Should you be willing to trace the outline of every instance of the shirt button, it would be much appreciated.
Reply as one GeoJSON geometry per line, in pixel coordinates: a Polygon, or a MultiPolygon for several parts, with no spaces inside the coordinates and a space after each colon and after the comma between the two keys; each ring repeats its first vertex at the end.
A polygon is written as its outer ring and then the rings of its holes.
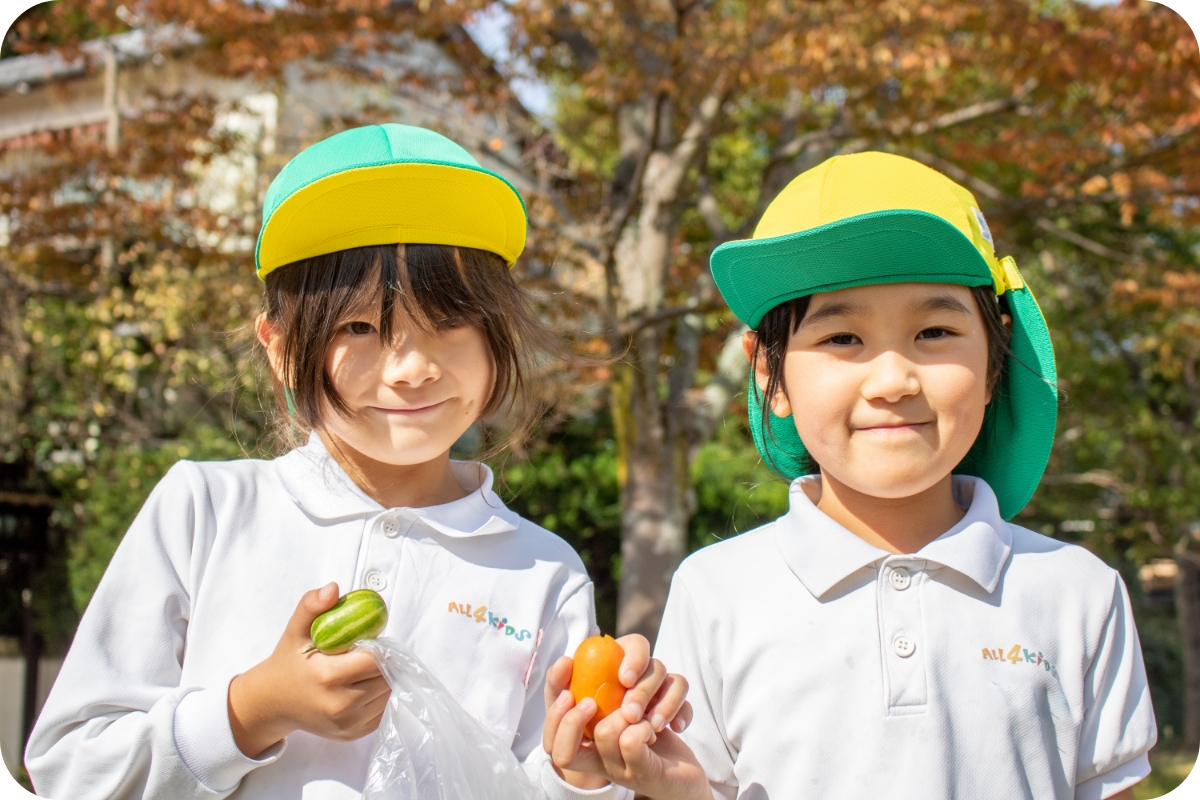
{"type": "Polygon", "coordinates": [[[388,516],[382,519],[379,525],[381,531],[388,537],[393,538],[398,535],[400,528],[398,521],[393,517],[388,516]]]}
{"type": "Polygon", "coordinates": [[[894,589],[901,591],[905,590],[910,586],[911,580],[910,573],[903,567],[891,568],[889,575],[889,580],[894,589]]]}
{"type": "Polygon", "coordinates": [[[894,638],[892,643],[895,653],[902,658],[906,658],[912,655],[915,651],[915,643],[909,638],[903,635],[899,635],[894,638]]]}
{"type": "Polygon", "coordinates": [[[385,588],[387,583],[385,577],[380,573],[376,571],[371,571],[365,577],[365,581],[366,587],[378,592],[385,588]]]}

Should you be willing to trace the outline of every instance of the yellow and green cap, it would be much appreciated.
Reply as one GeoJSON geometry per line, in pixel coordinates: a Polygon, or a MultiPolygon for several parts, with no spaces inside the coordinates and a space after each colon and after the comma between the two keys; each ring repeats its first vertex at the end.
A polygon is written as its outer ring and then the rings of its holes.
{"type": "Polygon", "coordinates": [[[464,148],[442,135],[420,127],[389,123],[349,129],[313,144],[291,159],[270,184],[265,197],[262,226],[255,251],[256,273],[261,280],[275,269],[299,260],[354,247],[385,244],[420,243],[470,247],[496,253],[511,266],[524,248],[528,222],[522,197],[507,179],[481,166],[464,148]]]}
{"type": "MultiPolygon", "coordinates": [[[[955,472],[984,478],[995,492],[1003,518],[1012,518],[1031,499],[1048,462],[1056,425],[1057,395],[1055,362],[1049,333],[1038,305],[1011,257],[997,259],[989,229],[972,193],[940,173],[913,160],[879,151],[833,157],[796,177],[768,206],[751,239],[729,242],[714,249],[710,263],[715,282],[735,315],[754,330],[768,311],[789,299],[856,286],[908,282],[954,283],[970,287],[991,285],[1013,321],[1009,360],[988,406],[978,439],[955,472]]],[[[765,461],[788,481],[805,473],[809,460],[792,418],[768,417],[769,430],[763,431],[761,394],[752,374],[749,383],[749,420],[754,440],[765,461]]]]}

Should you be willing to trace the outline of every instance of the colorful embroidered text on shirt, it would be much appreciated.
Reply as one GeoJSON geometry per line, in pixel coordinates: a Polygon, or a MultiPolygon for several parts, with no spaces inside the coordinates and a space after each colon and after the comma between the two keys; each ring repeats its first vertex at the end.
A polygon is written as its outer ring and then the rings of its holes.
{"type": "Polygon", "coordinates": [[[1022,663],[1031,664],[1042,667],[1058,678],[1056,669],[1041,652],[1033,652],[1016,644],[1005,653],[1004,648],[994,650],[987,648],[982,648],[983,658],[988,660],[1007,661],[1013,664],[1022,663]]]}
{"type": "Polygon", "coordinates": [[[477,623],[486,623],[491,627],[502,632],[508,636],[514,636],[516,641],[522,641],[527,638],[532,638],[533,634],[527,630],[519,630],[508,624],[507,618],[502,618],[495,615],[484,605],[472,608],[471,604],[451,602],[448,607],[449,612],[459,613],[471,618],[477,623]]]}

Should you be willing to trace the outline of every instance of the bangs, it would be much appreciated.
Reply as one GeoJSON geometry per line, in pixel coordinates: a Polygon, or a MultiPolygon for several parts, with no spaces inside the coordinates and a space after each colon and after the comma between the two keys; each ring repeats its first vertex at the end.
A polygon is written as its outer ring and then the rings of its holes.
{"type": "MultiPolygon", "coordinates": [[[[340,329],[357,318],[372,321],[386,346],[393,347],[406,324],[430,334],[467,324],[480,330],[488,342],[496,379],[481,417],[516,404],[533,410],[540,404],[531,394],[527,376],[543,355],[560,356],[561,349],[533,312],[503,259],[494,253],[463,247],[417,244],[356,247],[307,259],[271,271],[266,280],[266,316],[282,328],[282,343],[276,388],[277,406],[289,414],[290,424],[304,430],[323,430],[327,408],[347,419],[354,415],[325,370],[325,353],[340,329]],[[289,408],[285,402],[289,392],[293,402],[289,408]]],[[[518,429],[528,428],[526,422],[519,422],[518,429]]]]}
{"type": "Polygon", "coordinates": [[[478,279],[480,270],[508,268],[497,255],[475,251],[464,256],[461,248],[419,245],[373,246],[342,251],[329,255],[333,263],[306,270],[304,285],[296,287],[302,294],[321,295],[329,326],[335,330],[356,319],[366,318],[374,321],[384,344],[394,346],[398,333],[398,315],[425,333],[433,333],[449,325],[469,324],[484,328],[486,295],[478,279]],[[477,280],[470,280],[473,271],[477,280]]]}

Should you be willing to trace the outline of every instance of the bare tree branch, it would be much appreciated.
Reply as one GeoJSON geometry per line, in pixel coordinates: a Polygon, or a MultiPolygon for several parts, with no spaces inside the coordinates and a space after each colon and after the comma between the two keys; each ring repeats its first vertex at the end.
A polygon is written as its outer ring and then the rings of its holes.
{"type": "Polygon", "coordinates": [[[616,215],[606,227],[604,250],[607,254],[605,260],[611,261],[621,234],[642,199],[640,188],[648,162],[654,150],[658,136],[663,103],[667,100],[664,92],[658,92],[651,106],[651,120],[633,176],[630,181],[628,197],[616,215]]]}
{"type": "Polygon", "coordinates": [[[1025,96],[1037,86],[1036,79],[1030,79],[1009,97],[976,103],[939,116],[927,121],[919,121],[905,128],[893,129],[894,135],[921,135],[929,132],[941,130],[999,112],[1018,107],[1025,96]]]}
{"type": "Polygon", "coordinates": [[[1134,257],[1112,249],[1100,243],[1067,229],[1062,228],[1050,220],[1044,217],[1036,217],[1035,224],[1038,228],[1052,234],[1094,254],[1107,258],[1127,263],[1135,261],[1134,257]]]}
{"type": "Polygon", "coordinates": [[[707,139],[712,130],[724,99],[728,80],[727,73],[722,71],[715,80],[708,94],[699,104],[693,116],[675,148],[658,176],[661,185],[672,188],[671,195],[677,191],[686,171],[695,157],[703,141],[707,139]]]}
{"type": "Polygon", "coordinates": [[[711,185],[707,178],[702,178],[700,196],[697,206],[698,210],[714,239],[714,247],[730,239],[731,234],[729,229],[721,215],[718,202],[712,192],[711,185]]]}
{"type": "Polygon", "coordinates": [[[1048,475],[1043,475],[1042,482],[1051,485],[1065,484],[1078,485],[1092,485],[1116,491],[1122,493],[1128,492],[1132,487],[1125,483],[1113,473],[1107,470],[1094,469],[1083,473],[1048,475]]]}
{"type": "Polygon", "coordinates": [[[622,335],[631,336],[650,326],[662,323],[684,315],[696,313],[701,314],[725,310],[726,306],[724,302],[716,303],[703,303],[694,299],[684,305],[664,308],[652,314],[644,315],[636,313],[629,318],[628,324],[622,331],[622,335]]]}
{"type": "MultiPolygon", "coordinates": [[[[908,149],[908,154],[918,161],[940,170],[961,183],[965,183],[978,194],[982,195],[999,204],[1011,208],[1019,204],[995,186],[974,176],[951,162],[919,149],[908,149]]],[[[1100,256],[1127,263],[1135,261],[1133,256],[1117,251],[1091,239],[1069,230],[1061,228],[1049,219],[1041,216],[1036,216],[1032,218],[1037,227],[1079,247],[1100,256]]]]}

